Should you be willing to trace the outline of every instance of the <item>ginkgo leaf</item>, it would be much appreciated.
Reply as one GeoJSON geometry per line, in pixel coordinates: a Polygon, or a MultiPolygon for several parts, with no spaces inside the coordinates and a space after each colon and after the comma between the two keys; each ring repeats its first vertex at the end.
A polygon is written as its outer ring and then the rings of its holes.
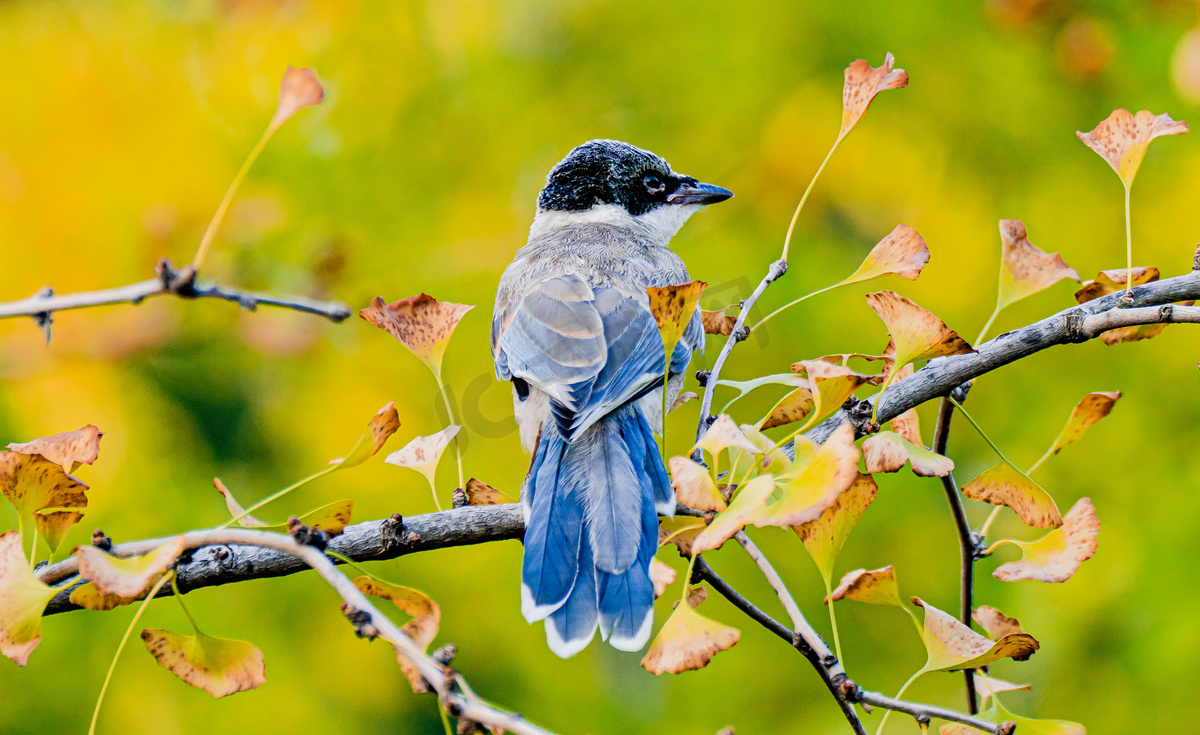
{"type": "MultiPolygon", "coordinates": [[[[298,516],[298,522],[310,528],[323,531],[330,537],[340,535],[346,526],[350,523],[354,504],[352,500],[346,499],[333,502],[298,516]]],[[[287,532],[288,522],[269,524],[247,514],[230,491],[219,478],[214,478],[214,486],[224,498],[228,509],[232,517],[237,518],[239,526],[264,530],[287,532]]]]}
{"type": "Polygon", "coordinates": [[[186,635],[163,629],[144,629],[140,635],[147,649],[160,665],[191,686],[205,690],[217,698],[259,687],[266,681],[262,651],[248,642],[213,637],[197,629],[195,635],[186,635]]]}
{"type": "Polygon", "coordinates": [[[246,513],[243,506],[236,500],[232,493],[219,478],[214,478],[213,485],[220,495],[224,498],[228,510],[232,518],[239,518],[238,523],[239,526],[249,528],[262,528],[269,525],[246,513]]]}
{"type": "MultiPolygon", "coordinates": [[[[1015,715],[1002,707],[997,699],[992,698],[992,707],[976,716],[981,720],[997,725],[1012,721],[1016,726],[1015,732],[1021,735],[1087,735],[1084,726],[1077,723],[1058,720],[1042,720],[1026,718],[1015,715]]],[[[981,735],[985,732],[969,726],[956,723],[949,723],[939,727],[939,735],[981,735]]]]}
{"type": "Polygon", "coordinates": [[[739,489],[725,511],[717,514],[711,523],[693,538],[690,544],[691,552],[698,553],[719,548],[748,523],[756,519],[763,511],[767,499],[775,490],[775,479],[769,475],[762,475],[752,479],[739,489]]]}
{"type": "Polygon", "coordinates": [[[696,392],[690,391],[686,391],[678,394],[670,407],[670,411],[673,412],[688,402],[699,398],[699,396],[696,392]]]}
{"type": "MultiPolygon", "coordinates": [[[[815,521],[828,512],[836,512],[841,495],[852,488],[859,478],[858,467],[859,452],[854,443],[853,428],[848,424],[843,424],[813,453],[811,461],[797,472],[793,470],[778,478],[779,497],[768,502],[752,522],[759,527],[770,525],[792,527],[815,521]]],[[[798,447],[809,439],[798,437],[795,443],[798,447]]]]}
{"type": "Polygon", "coordinates": [[[914,444],[897,433],[889,431],[882,431],[863,440],[862,449],[867,473],[884,472],[895,472],[902,468],[906,462],[910,462],[914,474],[921,477],[946,476],[955,468],[951,459],[914,444]]]}
{"type": "Polygon", "coordinates": [[[654,588],[654,596],[656,600],[663,595],[665,591],[677,578],[677,573],[673,568],[655,558],[651,560],[649,571],[649,575],[654,588]]]}
{"type": "Polygon", "coordinates": [[[1009,634],[1023,632],[1018,620],[1007,616],[994,607],[984,605],[972,610],[972,618],[993,640],[997,640],[1009,634]]]}
{"type": "Polygon", "coordinates": [[[440,432],[429,436],[417,436],[401,449],[391,453],[383,460],[387,463],[416,470],[428,478],[431,487],[434,483],[434,475],[442,454],[462,427],[452,424],[440,432]]]}
{"type": "Polygon", "coordinates": [[[94,546],[80,546],[77,550],[80,576],[91,582],[100,593],[129,598],[140,595],[152,585],[153,581],[171,566],[186,546],[186,537],[181,534],[144,555],[130,557],[116,557],[94,546]]]}
{"type": "Polygon", "coordinates": [[[717,654],[730,648],[740,640],[740,631],[701,616],[688,604],[678,605],[658,633],[641,663],[642,667],[653,674],[678,673],[705,668],[717,654]]]}
{"type": "Polygon", "coordinates": [[[673,543],[678,547],[681,556],[689,557],[693,554],[692,541],[707,527],[701,518],[678,515],[671,518],[660,518],[658,544],[673,543]]]}
{"type": "Polygon", "coordinates": [[[796,362],[791,369],[807,376],[814,405],[807,424],[811,425],[828,414],[836,410],[856,391],[863,385],[875,382],[876,376],[859,373],[849,368],[822,360],[796,362]]]}
{"type": "Polygon", "coordinates": [[[1002,256],[999,280],[998,310],[1047,288],[1061,280],[1069,279],[1079,283],[1080,279],[1076,270],[1067,265],[1059,253],[1046,253],[1030,243],[1025,225],[1021,220],[1000,220],[999,227],[1002,243],[1002,256]]]}
{"type": "MultiPolygon", "coordinates": [[[[743,424],[740,428],[747,439],[758,449],[758,453],[763,457],[759,460],[755,457],[751,457],[748,461],[760,461],[759,467],[763,471],[778,475],[787,471],[792,466],[792,460],[777,443],[749,424],[743,424]]],[[[734,470],[741,470],[736,466],[734,470]]]]}
{"type": "Polygon", "coordinates": [[[988,700],[996,694],[1013,691],[1029,691],[1033,687],[1029,684],[1016,684],[984,675],[977,670],[973,675],[976,690],[981,700],[981,706],[986,707],[988,700]]]}
{"type": "Polygon", "coordinates": [[[869,306],[879,315],[887,327],[891,340],[884,354],[893,356],[897,368],[909,363],[944,356],[974,352],[970,345],[940,319],[914,302],[891,291],[882,291],[866,295],[869,306]]]}
{"type": "MultiPolygon", "coordinates": [[[[689,589],[685,599],[688,606],[695,610],[707,599],[707,589],[702,586],[696,586],[689,589]]],[[[677,601],[674,605],[678,605],[677,601]]]]}
{"type": "Polygon", "coordinates": [[[857,601],[869,604],[900,607],[904,608],[900,598],[893,566],[889,565],[880,569],[872,570],[861,569],[849,572],[843,576],[838,587],[833,591],[826,602],[837,601],[844,599],[857,601]]]}
{"type": "Polygon", "coordinates": [[[277,109],[271,123],[271,128],[277,128],[302,108],[319,104],[324,99],[324,88],[318,80],[314,70],[306,68],[297,68],[288,66],[282,81],[279,93],[277,109]]]}
{"type": "Polygon", "coordinates": [[[1147,110],[1140,111],[1135,115],[1124,109],[1115,110],[1093,130],[1087,133],[1077,132],[1079,139],[1103,158],[1119,176],[1126,188],[1131,186],[1142,161],[1148,144],[1155,138],[1168,135],[1177,135],[1189,132],[1186,122],[1172,120],[1167,114],[1155,115],[1147,110]]]}
{"type": "Polygon", "coordinates": [[[733,449],[754,453],[758,451],[754,444],[750,442],[738,427],[730,416],[722,414],[709,427],[702,438],[693,446],[692,451],[698,448],[715,457],[722,451],[726,449],[733,449]]]}
{"type": "Polygon", "coordinates": [[[676,457],[670,458],[668,465],[670,470],[672,486],[675,490],[677,502],[692,509],[706,511],[724,511],[727,506],[706,468],[686,457],[676,457]]]}
{"type": "Polygon", "coordinates": [[[694,314],[702,292],[707,284],[702,281],[692,281],[688,283],[647,288],[650,310],[655,320],[667,354],[671,354],[694,314]]]}
{"type": "MultiPolygon", "coordinates": [[[[392,584],[366,576],[361,576],[352,581],[363,594],[390,600],[402,611],[412,617],[401,629],[416,645],[424,651],[436,636],[440,623],[440,608],[428,595],[415,589],[392,584]]],[[[431,687],[415,666],[397,650],[396,657],[401,670],[409,680],[414,692],[421,693],[432,691],[431,687]]]]}
{"type": "MultiPolygon", "coordinates": [[[[891,429],[909,442],[919,447],[925,447],[922,439],[918,414],[915,407],[890,420],[891,429]]],[[[914,372],[914,367],[911,363],[902,366],[897,372],[895,380],[899,382],[911,376],[914,372]]]]}
{"type": "MultiPolygon", "coordinates": [[[[1074,294],[1077,302],[1081,304],[1116,292],[1125,290],[1126,285],[1129,281],[1127,269],[1100,271],[1094,279],[1084,283],[1074,294]]],[[[1133,276],[1132,285],[1136,287],[1159,280],[1161,271],[1155,267],[1134,267],[1132,271],[1133,276]]]]}
{"type": "Polygon", "coordinates": [[[1066,424],[1057,437],[1050,451],[1051,454],[1058,454],[1062,449],[1079,440],[1090,426],[1108,415],[1122,395],[1120,391],[1111,392],[1092,392],[1085,396],[1073,409],[1066,424]]]}
{"type": "Polygon", "coordinates": [[[1026,525],[1039,528],[1056,528],[1062,525],[1063,520],[1052,497],[1026,474],[1005,460],[1001,460],[962,487],[961,492],[965,497],[993,504],[1010,507],[1026,525]]]}
{"type": "Polygon", "coordinates": [[[22,454],[39,454],[50,461],[61,466],[67,473],[73,473],[83,464],[91,465],[98,458],[100,439],[104,434],[96,426],[89,424],[79,429],[36,439],[26,443],[9,443],[7,449],[22,454]]]}
{"type": "Polygon", "coordinates": [[[923,671],[948,671],[979,668],[1006,658],[1012,658],[1017,661],[1027,660],[1040,646],[1037,640],[1025,633],[1010,634],[994,642],[978,634],[950,615],[916,597],[911,597],[912,603],[924,609],[924,641],[929,656],[923,671]]]}
{"type": "Polygon", "coordinates": [[[867,61],[860,59],[855,61],[846,68],[843,95],[843,116],[838,139],[843,138],[861,119],[876,95],[881,91],[906,87],[908,83],[908,73],[902,69],[893,69],[895,61],[892,53],[887,53],[883,65],[873,69],[867,61]]]}
{"type": "Polygon", "coordinates": [[[473,477],[468,479],[466,487],[464,491],[468,500],[468,504],[473,506],[509,504],[517,501],[513,498],[493,487],[473,477]]]}
{"type": "Polygon", "coordinates": [[[70,527],[82,518],[82,512],[88,505],[86,493],[89,487],[64,471],[61,465],[38,454],[23,454],[16,451],[0,451],[0,491],[12,504],[21,518],[32,517],[38,532],[53,551],[57,550],[70,527]]]}
{"type": "Polygon", "coordinates": [[[1035,580],[1052,583],[1063,583],[1076,572],[1082,563],[1093,556],[1097,550],[1100,524],[1093,505],[1089,498],[1084,497],[1077,501],[1064,517],[1062,526],[1052,531],[1040,539],[1031,542],[1006,540],[993,544],[992,549],[1002,544],[1011,544],[1020,547],[1023,553],[1022,560],[1001,565],[993,573],[994,577],[1003,581],[1035,580]]]}
{"type": "Polygon", "coordinates": [[[916,280],[930,259],[929,251],[922,237],[912,227],[900,224],[873,248],[856,271],[840,283],[847,284],[860,282],[889,275],[897,275],[910,280],[916,280]]]}
{"type": "Polygon", "coordinates": [[[813,559],[826,582],[831,581],[834,562],[857,521],[878,495],[878,487],[871,475],[857,473],[857,460],[854,469],[854,475],[847,487],[834,498],[834,502],[815,520],[793,527],[796,533],[813,559]]]}
{"type": "Polygon", "coordinates": [[[373,325],[385,330],[399,341],[439,376],[446,348],[455,329],[465,314],[475,306],[440,301],[422,293],[418,295],[387,304],[379,297],[374,298],[369,307],[360,311],[360,316],[373,325]]]}
{"type": "Polygon", "coordinates": [[[19,666],[24,666],[32,652],[40,642],[42,613],[49,602],[59,591],[44,584],[34,576],[24,555],[19,531],[13,530],[0,534],[0,652],[19,666]]]}
{"type": "Polygon", "coordinates": [[[803,385],[782,397],[768,412],[758,428],[764,430],[773,428],[802,420],[811,412],[815,405],[815,400],[813,394],[807,385],[803,385]]]}
{"type": "Polygon", "coordinates": [[[132,597],[123,597],[119,595],[101,593],[89,581],[74,588],[69,597],[70,602],[83,608],[96,611],[108,611],[120,606],[125,606],[144,599],[150,588],[159,581],[165,572],[161,572],[151,578],[147,589],[132,597]]]}
{"type": "Polygon", "coordinates": [[[729,336],[732,332],[733,327],[736,322],[736,317],[726,314],[724,310],[711,311],[705,310],[701,310],[701,318],[705,333],[725,336],[729,336]]]}
{"type": "Polygon", "coordinates": [[[383,447],[386,442],[400,427],[399,417],[393,401],[382,407],[371,419],[356,445],[346,457],[330,462],[337,465],[338,469],[343,469],[361,465],[376,454],[383,447]]]}

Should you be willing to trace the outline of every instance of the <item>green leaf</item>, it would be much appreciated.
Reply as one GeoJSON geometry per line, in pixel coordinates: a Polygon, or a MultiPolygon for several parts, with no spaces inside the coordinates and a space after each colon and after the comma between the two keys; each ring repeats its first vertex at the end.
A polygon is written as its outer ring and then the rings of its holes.
{"type": "Polygon", "coordinates": [[[1040,646],[1037,640],[1027,633],[1017,633],[1009,634],[994,642],[976,633],[955,618],[914,596],[910,601],[924,609],[924,641],[929,657],[922,671],[949,671],[980,668],[1005,658],[1012,658],[1018,661],[1027,660],[1040,646]]]}

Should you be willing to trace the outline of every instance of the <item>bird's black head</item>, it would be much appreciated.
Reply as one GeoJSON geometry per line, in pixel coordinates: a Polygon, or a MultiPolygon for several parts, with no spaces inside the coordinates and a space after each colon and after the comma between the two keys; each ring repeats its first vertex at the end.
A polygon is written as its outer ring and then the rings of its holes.
{"type": "Polygon", "coordinates": [[[589,210],[596,205],[620,205],[632,216],[640,216],[660,206],[713,204],[734,196],[728,189],[698,182],[695,178],[675,173],[664,159],[650,152],[620,141],[610,140],[592,140],[575,148],[549,172],[547,182],[538,199],[538,209],[549,211],[574,212],[589,210]]]}

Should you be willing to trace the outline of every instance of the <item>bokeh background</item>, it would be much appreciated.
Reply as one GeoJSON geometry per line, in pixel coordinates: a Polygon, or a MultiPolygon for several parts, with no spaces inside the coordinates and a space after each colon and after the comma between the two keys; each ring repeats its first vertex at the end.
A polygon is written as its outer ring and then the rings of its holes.
{"type": "MultiPolygon", "coordinates": [[[[710,282],[707,305],[725,305],[746,294],[777,255],[791,210],[838,130],[843,67],[860,56],[878,65],[888,50],[911,75],[910,88],[883,94],[833,159],[800,221],[789,274],[765,295],[762,312],[843,277],[899,221],[919,229],[934,257],[918,283],[894,279],[833,292],[792,311],[738,349],[725,374],[744,379],[830,352],[881,350],[887,334],[861,296],[882,286],[910,296],[973,338],[995,304],[999,218],[1023,218],[1036,245],[1062,254],[1085,277],[1124,264],[1121,184],[1104,162],[1075,138],[1120,106],[1198,117],[1197,4],[1183,0],[791,3],[470,2],[9,2],[0,3],[0,299],[20,299],[50,284],[62,294],[145,279],[158,256],[187,262],[230,179],[270,118],[285,65],[316,67],[328,88],[325,104],[302,112],[276,135],[244,184],[202,275],[245,287],[339,299],[355,307],[423,292],[474,305],[451,344],[445,373],[465,422],[467,474],[511,491],[524,473],[507,389],[493,381],[487,337],[494,284],[525,235],[544,173],[574,145],[594,137],[618,137],[663,154],[677,169],[737,191],[737,198],[696,217],[674,241],[695,276],[710,282]]],[[[374,411],[395,399],[404,424],[389,449],[445,425],[431,375],[396,342],[356,317],[339,326],[290,312],[241,313],[231,303],[158,301],[57,315],[49,346],[29,319],[0,322],[0,442],[20,441],[93,423],[106,432],[99,462],[78,472],[92,487],[89,514],[67,540],[84,544],[95,527],[122,541],[218,523],[228,517],[211,483],[216,474],[249,502],[344,455],[374,411]]],[[[1016,712],[1084,721],[1092,733],[1189,731],[1200,657],[1197,371],[1200,331],[1177,325],[1149,343],[1058,347],[979,380],[968,406],[1010,456],[1025,466],[1042,454],[1079,398],[1091,390],[1124,390],[1115,414],[1037,473],[1064,510],[1087,494],[1104,522],[1099,553],[1067,584],[999,583],[988,572],[1014,552],[981,563],[977,599],[1017,616],[1044,644],[1030,662],[996,664],[994,674],[1035,686],[1005,699],[1016,712]]],[[[379,575],[429,591],[443,607],[440,641],[459,644],[458,663],[478,691],[560,732],[842,732],[845,724],[805,661],[717,598],[702,611],[743,629],[743,641],[704,671],[657,679],[603,644],[562,662],[518,613],[519,542],[434,552],[374,565],[379,575]]],[[[102,733],[295,732],[424,733],[441,731],[433,699],[411,694],[386,647],[353,639],[331,592],[311,575],[199,591],[188,598],[209,633],[252,640],[266,653],[268,684],[218,702],[160,669],[135,639],[122,659],[101,718],[102,733]]],[[[0,660],[0,732],[84,732],[109,659],[133,609],[52,616],[27,669],[0,660]]],[[[905,473],[881,478],[881,495],[854,532],[837,571],[895,563],[903,590],[951,611],[956,608],[958,548],[940,485],[905,473]]],[[[1200,137],[1194,134],[1152,144],[1133,193],[1135,261],[1173,275],[1189,270],[1200,231],[1200,137]]],[[[911,626],[897,611],[847,603],[838,608],[849,671],[863,686],[892,693],[925,659],[911,626]]],[[[260,515],[274,521],[338,498],[354,498],[357,520],[432,510],[424,478],[380,460],[321,480],[260,515]]],[[[819,577],[794,535],[769,529],[756,533],[820,630],[827,631],[819,577]]],[[[783,611],[740,553],[717,551],[710,562],[774,615],[783,611]]],[[[996,328],[1016,327],[1074,303],[1067,283],[1005,311],[996,328]]],[[[951,439],[962,480],[995,458],[962,421],[951,439]]],[[[909,691],[914,699],[961,706],[960,675],[928,675],[909,691]]],[[[149,608],[146,625],[187,629],[177,604],[166,600],[149,608]]],[[[671,416],[672,445],[683,451],[697,414],[694,402],[671,416]]],[[[752,421],[777,397],[769,392],[743,404],[737,417],[752,421]]],[[[452,461],[440,470],[444,502],[454,485],[452,461]]],[[[1034,538],[1006,514],[1000,533],[1034,538]]],[[[915,732],[913,722],[897,717],[889,728],[915,732]]],[[[0,527],[16,527],[6,504],[0,527]]]]}

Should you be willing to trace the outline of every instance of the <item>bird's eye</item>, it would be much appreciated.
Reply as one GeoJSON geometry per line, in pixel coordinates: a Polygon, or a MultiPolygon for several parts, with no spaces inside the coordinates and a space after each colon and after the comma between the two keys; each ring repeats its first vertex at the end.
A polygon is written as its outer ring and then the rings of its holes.
{"type": "Polygon", "coordinates": [[[666,190],[666,186],[661,177],[656,174],[646,174],[643,179],[643,183],[648,193],[652,195],[657,195],[662,193],[666,190]]]}

